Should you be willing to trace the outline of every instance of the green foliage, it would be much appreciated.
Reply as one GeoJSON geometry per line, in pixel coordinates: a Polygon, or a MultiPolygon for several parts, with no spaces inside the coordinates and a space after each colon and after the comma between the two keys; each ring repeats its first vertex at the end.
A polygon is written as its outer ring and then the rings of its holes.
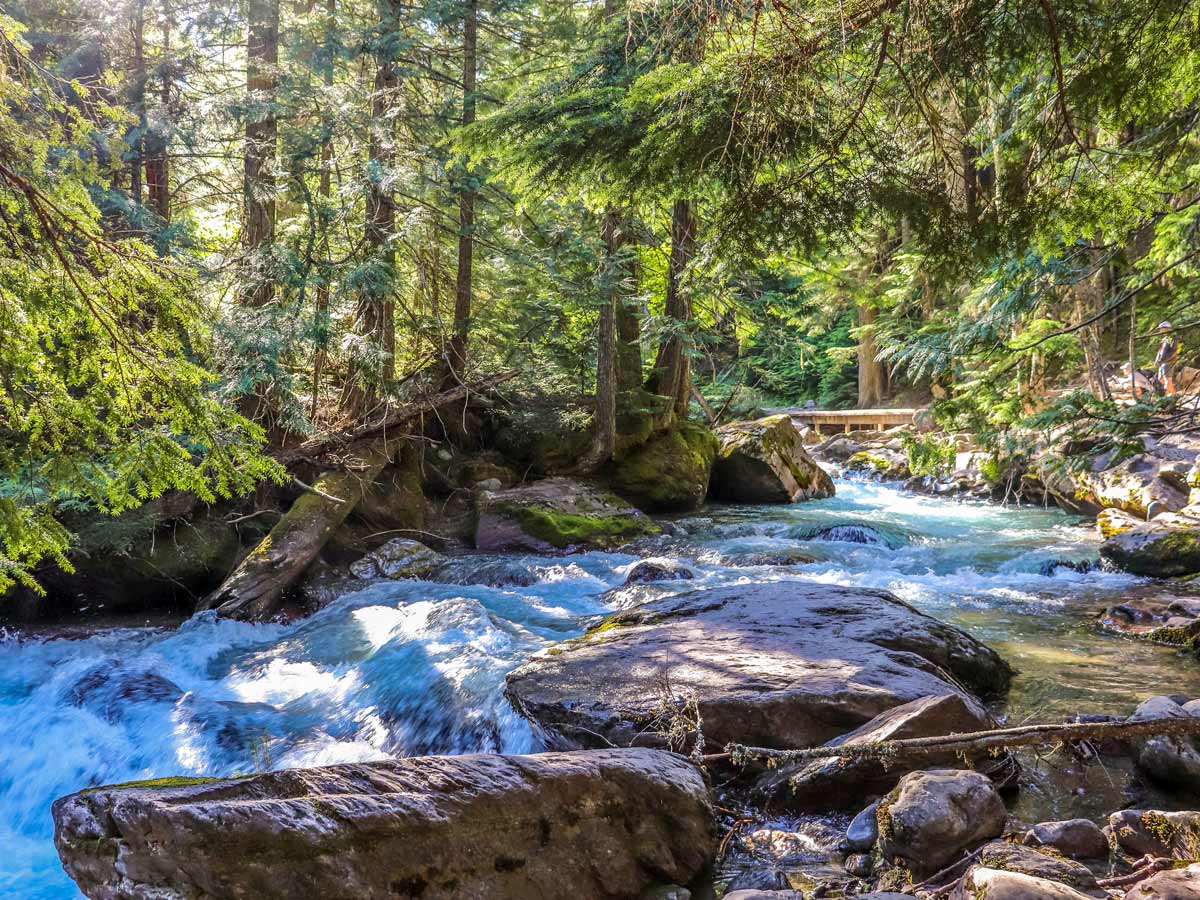
{"type": "Polygon", "coordinates": [[[947,473],[953,469],[957,448],[952,438],[941,438],[935,435],[917,435],[911,432],[905,432],[901,437],[901,441],[908,458],[910,472],[915,476],[923,477],[927,476],[938,477],[947,473]]]}
{"type": "Polygon", "coordinates": [[[0,88],[0,220],[5,226],[0,237],[0,372],[0,593],[17,580],[36,589],[30,570],[47,555],[66,567],[70,535],[55,517],[56,504],[81,502],[108,513],[119,513],[172,489],[191,491],[207,501],[247,490],[279,470],[257,452],[264,435],[213,393],[214,379],[199,361],[204,351],[206,312],[188,269],[162,260],[142,240],[116,240],[105,232],[90,187],[105,184],[93,148],[124,120],[119,112],[90,97],[83,84],[52,81],[32,62],[15,21],[0,16],[0,47],[10,66],[0,88]],[[67,90],[88,102],[84,108],[59,99],[67,90]]]}

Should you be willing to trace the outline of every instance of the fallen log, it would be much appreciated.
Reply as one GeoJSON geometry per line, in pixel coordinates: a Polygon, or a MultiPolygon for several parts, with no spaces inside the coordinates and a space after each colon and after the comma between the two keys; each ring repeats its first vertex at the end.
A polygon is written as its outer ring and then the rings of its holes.
{"type": "Polygon", "coordinates": [[[520,370],[510,370],[467,384],[461,384],[451,389],[414,400],[388,412],[378,420],[357,425],[353,427],[316,436],[297,445],[280,450],[274,457],[285,464],[315,457],[334,449],[354,444],[398,428],[442,407],[467,399],[470,395],[484,393],[520,375],[520,370]]]}
{"type": "Polygon", "coordinates": [[[218,616],[251,621],[264,621],[277,611],[286,591],[315,559],[330,538],[362,498],[364,493],[390,460],[388,445],[381,441],[366,446],[361,457],[346,468],[326,472],[297,499],[266,536],[234,569],[217,589],[201,600],[197,611],[216,608],[218,616]]]}
{"type": "Polygon", "coordinates": [[[751,761],[764,761],[771,765],[835,758],[850,760],[873,758],[883,761],[917,758],[951,752],[967,756],[986,754],[1019,747],[1040,746],[1090,740],[1123,740],[1131,738],[1168,735],[1176,736],[1200,734],[1200,717],[1189,716],[1129,721],[1085,723],[1049,723],[958,734],[789,750],[728,744],[724,753],[704,756],[705,762],[730,760],[736,765],[743,765],[751,761]]]}
{"type": "Polygon", "coordinates": [[[419,399],[390,411],[378,420],[316,437],[275,454],[281,463],[312,460],[335,449],[350,460],[338,460],[338,466],[323,473],[311,486],[293,476],[293,482],[305,491],[266,536],[235,568],[216,590],[201,600],[197,610],[216,609],[219,616],[250,621],[263,621],[276,613],[287,590],[297,581],[354,509],[390,460],[390,451],[398,445],[388,441],[388,430],[396,430],[430,412],[488,390],[514,378],[520,371],[512,370],[419,399]]]}

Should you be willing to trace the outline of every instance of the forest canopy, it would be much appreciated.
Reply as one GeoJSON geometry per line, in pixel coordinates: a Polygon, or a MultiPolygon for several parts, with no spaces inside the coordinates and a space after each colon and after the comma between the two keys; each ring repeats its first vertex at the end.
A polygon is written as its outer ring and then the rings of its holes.
{"type": "Polygon", "coordinates": [[[1108,382],[1115,365],[1150,366],[1163,319],[1194,363],[1196,312],[1200,3],[1117,0],[858,0],[790,5],[782,0],[567,3],[550,0],[312,0],[119,0],[67,5],[25,1],[5,5],[0,25],[0,592],[48,559],[66,564],[72,510],[118,513],[175,489],[212,501],[286,479],[284,447],[384,418],[411,399],[515,368],[514,393],[572,398],[596,435],[589,465],[620,452],[621,415],[657,398],[660,419],[813,402],[823,406],[933,405],[942,422],[997,439],[1012,428],[1095,422],[1117,434],[1150,422],[1191,422],[1168,398],[1142,396],[1132,409],[1115,403],[1108,382]]]}

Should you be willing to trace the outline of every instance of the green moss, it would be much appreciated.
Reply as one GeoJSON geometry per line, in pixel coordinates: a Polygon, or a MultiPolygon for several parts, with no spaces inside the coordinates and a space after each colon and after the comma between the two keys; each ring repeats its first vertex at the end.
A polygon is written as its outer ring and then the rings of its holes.
{"type": "Polygon", "coordinates": [[[628,516],[593,516],[555,511],[544,507],[532,506],[511,507],[510,512],[516,519],[524,532],[543,541],[558,549],[580,544],[616,544],[642,536],[658,534],[660,530],[650,519],[628,516]]]}
{"type": "Polygon", "coordinates": [[[1144,633],[1143,637],[1150,641],[1179,647],[1194,651],[1200,650],[1200,622],[1195,622],[1182,626],[1163,626],[1144,633]]]}
{"type": "Polygon", "coordinates": [[[1141,820],[1148,833],[1163,844],[1169,846],[1173,837],[1174,829],[1167,817],[1155,811],[1147,811],[1141,816],[1141,820]]]}
{"type": "Polygon", "coordinates": [[[86,789],[80,793],[87,795],[102,790],[137,788],[164,788],[194,786],[212,783],[227,779],[220,779],[208,777],[171,776],[152,779],[138,780],[115,784],[98,786],[86,789]]]}
{"type": "Polygon", "coordinates": [[[613,487],[641,507],[654,511],[683,511],[697,508],[703,501],[707,492],[712,466],[718,450],[717,438],[706,428],[694,423],[683,423],[676,428],[655,437],[611,466],[609,478],[613,487]]]}

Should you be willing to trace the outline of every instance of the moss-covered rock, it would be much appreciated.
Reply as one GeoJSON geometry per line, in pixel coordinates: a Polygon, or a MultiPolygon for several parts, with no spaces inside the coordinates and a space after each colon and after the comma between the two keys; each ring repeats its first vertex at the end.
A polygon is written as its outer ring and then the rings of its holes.
{"type": "Polygon", "coordinates": [[[1113,508],[1102,510],[1096,517],[1097,528],[1101,536],[1106,539],[1126,531],[1140,524],[1142,520],[1127,512],[1113,508]]]}
{"type": "Polygon", "coordinates": [[[888,480],[901,480],[909,478],[911,474],[906,454],[881,448],[858,451],[850,456],[846,463],[846,467],[851,470],[864,472],[888,480]]]}
{"type": "Polygon", "coordinates": [[[777,415],[754,421],[734,423],[718,429],[717,435],[720,445],[714,465],[710,491],[715,498],[729,502],[762,503],[785,503],[832,497],[835,491],[832,479],[806,452],[799,433],[788,415],[777,415]]]}
{"type": "Polygon", "coordinates": [[[611,465],[607,479],[616,492],[643,508],[652,511],[684,511],[696,509],[702,504],[707,493],[713,464],[718,450],[718,438],[707,428],[695,423],[682,423],[677,427],[653,437],[611,465]]]}
{"type": "Polygon", "coordinates": [[[491,551],[524,551],[542,552],[578,547],[614,547],[639,537],[661,533],[660,529],[642,512],[630,506],[615,495],[595,485],[567,478],[551,478],[503,491],[481,493],[478,501],[475,540],[477,549],[491,551]]]}
{"type": "Polygon", "coordinates": [[[1139,522],[1109,537],[1100,548],[1101,556],[1121,569],[1137,575],[1164,577],[1184,576],[1200,573],[1200,509],[1190,507],[1179,513],[1165,513],[1147,522],[1139,522]]]}

